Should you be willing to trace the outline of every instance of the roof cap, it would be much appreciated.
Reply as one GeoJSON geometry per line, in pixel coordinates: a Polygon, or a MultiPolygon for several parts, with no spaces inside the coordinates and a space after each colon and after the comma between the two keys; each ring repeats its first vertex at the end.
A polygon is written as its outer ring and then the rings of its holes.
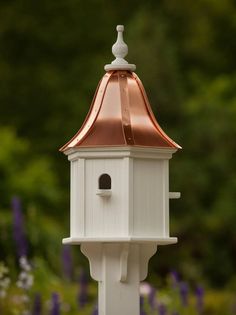
{"type": "Polygon", "coordinates": [[[123,38],[124,26],[122,25],[117,25],[116,29],[118,33],[117,35],[117,39],[115,43],[112,47],[112,53],[117,58],[110,63],[112,64],[108,64],[103,68],[107,71],[114,70],[126,70],[135,71],[136,67],[134,64],[129,64],[124,58],[128,53],[128,47],[126,43],[124,42],[123,38]]]}

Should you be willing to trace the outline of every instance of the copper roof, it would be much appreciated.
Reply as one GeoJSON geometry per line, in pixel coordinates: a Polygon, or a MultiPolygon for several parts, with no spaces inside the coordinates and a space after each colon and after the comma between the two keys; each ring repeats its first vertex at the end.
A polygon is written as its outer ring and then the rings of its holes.
{"type": "Polygon", "coordinates": [[[72,148],[89,147],[114,146],[134,146],[164,148],[182,148],[168,137],[161,128],[157,122],[151,108],[142,83],[135,73],[125,70],[108,71],[103,77],[98,86],[88,114],[81,128],[73,138],[60,149],[60,151],[65,151],[72,148]]]}

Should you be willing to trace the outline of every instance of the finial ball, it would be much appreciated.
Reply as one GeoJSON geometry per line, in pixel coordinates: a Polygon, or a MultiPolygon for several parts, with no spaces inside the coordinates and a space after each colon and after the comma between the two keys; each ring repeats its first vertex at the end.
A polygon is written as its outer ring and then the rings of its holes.
{"type": "Polygon", "coordinates": [[[119,32],[123,32],[124,30],[124,25],[117,25],[116,30],[119,32]]]}

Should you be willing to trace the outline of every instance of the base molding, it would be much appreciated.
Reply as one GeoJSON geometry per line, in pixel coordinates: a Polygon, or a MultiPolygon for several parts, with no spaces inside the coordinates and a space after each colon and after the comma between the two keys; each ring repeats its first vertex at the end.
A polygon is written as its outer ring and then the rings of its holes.
{"type": "Polygon", "coordinates": [[[149,260],[157,251],[157,244],[136,244],[124,242],[125,243],[83,243],[81,246],[82,253],[88,258],[90,267],[90,272],[93,279],[99,282],[99,315],[121,315],[139,314],[139,283],[146,278],[148,271],[148,264],[149,260]]]}

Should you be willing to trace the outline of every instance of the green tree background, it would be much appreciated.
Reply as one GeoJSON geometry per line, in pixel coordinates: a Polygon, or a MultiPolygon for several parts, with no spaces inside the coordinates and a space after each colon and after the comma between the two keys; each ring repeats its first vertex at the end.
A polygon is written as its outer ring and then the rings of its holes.
{"type": "Polygon", "coordinates": [[[111,47],[115,40],[115,25],[125,24],[125,39],[129,46],[128,60],[137,65],[137,73],[141,78],[158,121],[168,135],[183,146],[183,150],[175,155],[171,163],[171,190],[182,192],[182,200],[171,202],[171,234],[179,238],[179,245],[163,247],[151,262],[152,271],[164,275],[171,269],[176,269],[192,280],[203,281],[214,287],[236,286],[236,225],[236,171],[235,167],[236,139],[236,8],[234,0],[201,0],[197,1],[175,0],[124,1],[106,0],[83,1],[79,0],[55,1],[2,0],[0,4],[0,194],[0,231],[1,257],[9,261],[14,260],[13,245],[10,240],[11,226],[10,199],[16,194],[22,199],[29,233],[31,254],[43,255],[56,268],[53,262],[57,254],[52,248],[60,248],[61,238],[69,233],[69,164],[66,159],[58,150],[79,128],[83,122],[99,80],[104,73],[103,66],[112,60],[111,47]]]}

